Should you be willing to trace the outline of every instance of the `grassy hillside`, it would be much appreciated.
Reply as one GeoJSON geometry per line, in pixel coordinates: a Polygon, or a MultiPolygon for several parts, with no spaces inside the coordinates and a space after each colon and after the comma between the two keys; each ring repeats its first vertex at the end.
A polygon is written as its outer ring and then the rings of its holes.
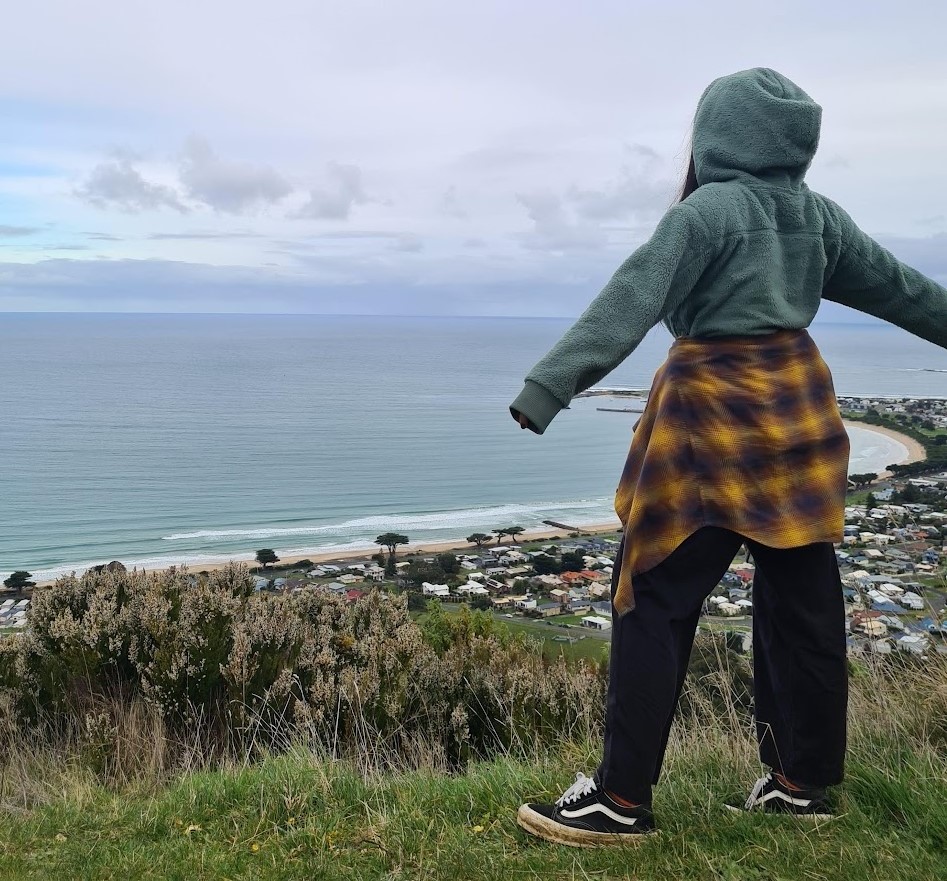
{"type": "Polygon", "coordinates": [[[660,834],[628,850],[576,850],[534,839],[515,826],[516,809],[523,800],[552,799],[599,760],[606,669],[601,661],[544,659],[539,642],[496,626],[487,615],[431,615],[416,624],[402,601],[371,596],[352,605],[330,597],[264,598],[248,593],[243,570],[235,569],[194,587],[180,573],[155,578],[125,574],[63,580],[38,603],[28,633],[0,642],[0,879],[466,879],[635,878],[947,881],[947,658],[877,657],[851,661],[850,758],[846,783],[835,790],[840,816],[816,828],[789,818],[732,815],[720,806],[726,796],[744,796],[758,775],[747,658],[728,653],[720,636],[700,634],[655,804],[660,834]]]}
{"type": "Polygon", "coordinates": [[[574,768],[591,768],[595,749],[565,746],[536,762],[503,758],[475,765],[459,777],[426,771],[367,777],[345,764],[319,761],[302,751],[243,769],[188,774],[158,791],[107,791],[75,772],[47,779],[49,801],[27,812],[9,811],[0,830],[1,878],[86,879],[126,878],[252,879],[444,879],[448,881],[523,878],[851,879],[913,879],[931,881],[947,878],[947,769],[941,757],[882,738],[855,751],[839,799],[842,816],[815,829],[788,818],[733,816],[719,807],[719,799],[750,784],[755,772],[745,738],[734,744],[721,736],[678,746],[656,803],[662,835],[627,850],[576,850],[531,839],[514,824],[515,809],[523,798],[554,797],[572,781],[574,768]]]}

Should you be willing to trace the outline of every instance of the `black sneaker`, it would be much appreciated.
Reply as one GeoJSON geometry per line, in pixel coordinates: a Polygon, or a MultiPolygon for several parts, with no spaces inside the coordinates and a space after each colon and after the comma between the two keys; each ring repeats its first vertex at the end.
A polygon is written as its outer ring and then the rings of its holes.
{"type": "Polygon", "coordinates": [[[629,808],[617,803],[602,788],[597,771],[591,779],[579,771],[574,782],[553,804],[526,803],[520,806],[516,823],[528,832],[550,841],[577,847],[590,847],[614,845],[641,841],[645,834],[655,831],[655,823],[650,805],[629,808]]]}
{"type": "Polygon", "coordinates": [[[834,814],[827,800],[825,789],[790,790],[779,783],[772,774],[767,774],[757,781],[748,799],[743,804],[725,803],[725,807],[734,812],[753,811],[761,811],[769,813],[783,813],[815,820],[825,820],[832,819],[834,814]]]}

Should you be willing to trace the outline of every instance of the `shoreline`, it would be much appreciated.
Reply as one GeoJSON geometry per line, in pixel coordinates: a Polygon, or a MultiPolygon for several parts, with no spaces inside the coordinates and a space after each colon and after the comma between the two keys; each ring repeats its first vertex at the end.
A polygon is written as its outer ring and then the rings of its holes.
{"type": "MultiPolygon", "coordinates": [[[[890,464],[909,464],[919,461],[926,460],[927,456],[923,444],[911,437],[886,427],[868,424],[843,418],[842,422],[847,427],[858,428],[879,433],[899,442],[907,448],[908,456],[902,461],[890,464]]],[[[891,471],[885,470],[879,473],[878,479],[886,479],[894,476],[891,471]]]]}
{"type": "MultiPolygon", "coordinates": [[[[339,551],[321,553],[317,552],[280,557],[280,563],[293,563],[308,559],[314,564],[370,560],[373,554],[378,553],[379,547],[367,547],[361,550],[339,551]]],[[[915,439],[886,427],[872,425],[843,418],[843,425],[858,428],[882,434],[904,445],[908,452],[907,458],[896,464],[907,464],[926,459],[924,447],[915,439]]],[[[461,539],[444,539],[436,541],[418,541],[399,547],[398,554],[439,553],[450,551],[476,552],[476,546],[461,539]]],[[[254,559],[244,560],[231,558],[225,561],[208,563],[179,564],[176,568],[185,569],[190,573],[219,570],[234,562],[244,563],[251,567],[259,566],[254,559]]],[[[515,541],[505,540],[500,546],[538,540],[542,540],[564,535],[564,530],[548,528],[525,530],[515,541]]],[[[576,526],[576,532],[599,535],[619,531],[621,525],[617,517],[613,521],[576,526]]],[[[149,573],[165,571],[171,566],[162,566],[140,570],[149,573]]],[[[55,583],[56,578],[36,582],[37,587],[47,586],[55,583]]],[[[888,470],[879,473],[879,480],[894,476],[888,470]]],[[[492,542],[485,547],[497,547],[496,543],[492,542]]]]}
{"type": "MultiPolygon", "coordinates": [[[[370,548],[320,553],[299,554],[280,556],[279,563],[296,563],[303,560],[309,560],[314,564],[359,561],[370,561],[373,555],[384,548],[376,547],[370,548]]],[[[435,554],[450,551],[477,552],[477,546],[462,539],[444,539],[436,541],[419,541],[399,546],[396,557],[408,554],[428,553],[435,554]]],[[[529,541],[549,539],[556,536],[567,537],[568,531],[546,527],[541,529],[527,529],[513,541],[506,537],[499,543],[499,547],[507,547],[529,541]]],[[[243,560],[232,558],[226,561],[203,564],[181,564],[175,568],[183,569],[192,574],[204,571],[217,571],[233,563],[243,563],[253,568],[260,566],[255,560],[243,560]]],[[[575,530],[581,534],[606,534],[619,531],[622,525],[616,516],[614,522],[577,525],[575,530]]],[[[147,573],[167,572],[171,565],[152,568],[131,567],[147,573]]],[[[56,579],[36,581],[37,588],[54,584],[56,579]]],[[[494,540],[484,548],[494,548],[498,546],[494,540]]]]}

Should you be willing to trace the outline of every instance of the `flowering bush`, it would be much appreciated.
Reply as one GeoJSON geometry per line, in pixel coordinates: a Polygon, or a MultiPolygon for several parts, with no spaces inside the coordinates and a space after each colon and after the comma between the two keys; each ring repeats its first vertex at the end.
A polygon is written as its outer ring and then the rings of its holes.
{"type": "Polygon", "coordinates": [[[598,730],[603,720],[605,679],[598,665],[547,661],[527,639],[510,635],[484,614],[428,615],[422,626],[411,620],[405,596],[389,597],[375,591],[355,602],[316,590],[280,595],[254,593],[247,566],[237,563],[199,578],[180,568],[158,573],[105,571],[62,577],[53,586],[35,591],[25,632],[0,643],[0,716],[8,729],[42,729],[54,738],[72,732],[96,757],[97,767],[109,764],[103,752],[116,736],[114,718],[144,701],[160,720],[167,739],[182,740],[199,730],[204,753],[251,753],[258,748],[280,748],[299,738],[337,754],[375,754],[380,759],[426,752],[452,767],[474,757],[533,745],[542,739],[598,730]]]}

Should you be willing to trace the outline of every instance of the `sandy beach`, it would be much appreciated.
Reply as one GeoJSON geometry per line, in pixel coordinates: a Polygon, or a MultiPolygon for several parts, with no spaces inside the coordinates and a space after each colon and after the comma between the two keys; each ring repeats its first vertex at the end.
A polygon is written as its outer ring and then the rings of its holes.
{"type": "MultiPolygon", "coordinates": [[[[913,438],[887,428],[843,419],[844,425],[881,433],[903,444],[908,449],[908,456],[900,464],[906,464],[925,459],[926,454],[922,445],[913,438]]],[[[315,563],[324,563],[346,561],[368,561],[380,548],[344,552],[312,553],[303,555],[281,556],[280,563],[292,563],[307,559],[315,563]]],[[[421,553],[437,553],[449,551],[475,552],[477,547],[461,539],[432,542],[413,542],[398,548],[398,556],[421,553]]],[[[566,531],[559,529],[545,528],[524,531],[515,542],[506,537],[501,544],[505,545],[567,536],[566,531]]],[[[620,528],[620,522],[616,517],[613,521],[577,527],[576,531],[587,534],[616,533],[620,528]]],[[[189,572],[219,570],[228,564],[224,562],[193,564],[187,567],[189,572]]],[[[892,476],[889,470],[879,473],[879,479],[892,476]]],[[[255,560],[234,560],[256,567],[255,560]]],[[[38,586],[54,583],[49,580],[37,582],[38,586]]],[[[144,571],[162,571],[164,567],[157,569],[147,569],[144,571]]],[[[489,547],[497,546],[495,542],[490,542],[489,547]]]]}
{"type": "MultiPolygon", "coordinates": [[[[922,444],[911,437],[888,428],[857,421],[842,419],[843,423],[848,427],[860,428],[882,434],[903,444],[908,450],[908,458],[893,464],[908,464],[926,459],[926,453],[922,444]]],[[[879,480],[893,476],[891,472],[886,470],[879,473],[879,480]]]]}
{"type": "MultiPolygon", "coordinates": [[[[348,561],[370,562],[373,555],[384,548],[376,547],[372,549],[325,553],[315,553],[279,557],[280,564],[309,560],[315,564],[348,561]]],[[[475,553],[477,549],[475,545],[460,539],[435,542],[414,542],[398,547],[397,558],[410,554],[427,553],[431,554],[452,551],[475,553]]],[[[526,541],[542,540],[556,537],[565,538],[568,534],[565,530],[546,528],[526,530],[514,541],[505,536],[499,546],[508,546],[526,541]]],[[[585,534],[605,534],[618,532],[621,525],[617,518],[612,522],[577,526],[576,531],[585,534]]],[[[235,560],[187,565],[187,571],[193,573],[220,570],[231,562],[241,562],[253,567],[259,566],[255,560],[235,560]]],[[[53,584],[54,580],[36,581],[37,586],[53,584]]],[[[153,569],[145,568],[146,572],[164,571],[168,566],[153,569]]],[[[487,547],[497,547],[496,542],[492,540],[487,547]]],[[[277,569],[274,574],[278,577],[280,573],[277,569]]]]}

